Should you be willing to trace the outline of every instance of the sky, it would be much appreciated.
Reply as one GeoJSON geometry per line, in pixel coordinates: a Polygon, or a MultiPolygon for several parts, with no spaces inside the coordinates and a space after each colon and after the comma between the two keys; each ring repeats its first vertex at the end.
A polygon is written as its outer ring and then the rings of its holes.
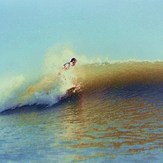
{"type": "Polygon", "coordinates": [[[130,59],[143,60],[163,60],[163,0],[0,0],[0,75],[4,75],[13,71],[17,71],[18,73],[27,72],[30,70],[35,71],[40,68],[42,64],[48,49],[60,45],[70,45],[76,53],[94,58],[95,57],[108,58],[111,60],[126,60],[130,59]]]}

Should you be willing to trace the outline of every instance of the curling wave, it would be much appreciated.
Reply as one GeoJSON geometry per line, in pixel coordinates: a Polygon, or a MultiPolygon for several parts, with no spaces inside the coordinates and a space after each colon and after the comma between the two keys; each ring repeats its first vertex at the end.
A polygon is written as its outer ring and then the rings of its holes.
{"type": "MultiPolygon", "coordinates": [[[[125,86],[134,84],[138,83],[143,84],[158,84],[163,83],[163,62],[133,62],[129,61],[131,62],[103,63],[85,64],[78,66],[75,68],[67,71],[60,75],[57,73],[51,73],[44,75],[38,79],[34,82],[27,81],[23,76],[19,76],[8,79],[1,81],[0,88],[0,111],[3,111],[7,109],[13,109],[16,107],[20,107],[24,105],[43,104],[50,106],[58,102],[61,97],[65,96],[68,89],[72,88],[74,84],[74,80],[82,86],[82,93],[86,93],[94,91],[103,90],[103,89],[116,87],[117,88],[121,88],[125,86]]],[[[59,68],[58,70],[54,72],[59,72],[59,68]]]]}

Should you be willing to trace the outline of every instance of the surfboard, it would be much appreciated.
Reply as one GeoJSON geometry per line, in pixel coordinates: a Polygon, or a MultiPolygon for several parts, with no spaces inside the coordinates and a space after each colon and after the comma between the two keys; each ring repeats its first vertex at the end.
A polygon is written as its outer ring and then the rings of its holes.
{"type": "Polygon", "coordinates": [[[79,94],[81,91],[80,87],[73,87],[69,89],[68,89],[66,93],[67,96],[71,96],[77,94],[79,94]]]}

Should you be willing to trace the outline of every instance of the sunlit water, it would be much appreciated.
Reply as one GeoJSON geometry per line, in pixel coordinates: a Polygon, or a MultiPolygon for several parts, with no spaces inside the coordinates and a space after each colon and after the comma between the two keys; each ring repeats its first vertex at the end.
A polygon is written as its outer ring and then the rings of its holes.
{"type": "Polygon", "coordinates": [[[15,111],[0,113],[0,162],[12,161],[29,162],[38,162],[42,161],[55,162],[74,162],[78,161],[85,162],[149,162],[162,162],[163,158],[163,85],[150,85],[146,86],[138,85],[121,88],[111,89],[106,89],[98,91],[93,91],[86,93],[74,98],[69,99],[57,105],[50,108],[42,107],[25,107],[21,109],[20,108],[15,111]]]}

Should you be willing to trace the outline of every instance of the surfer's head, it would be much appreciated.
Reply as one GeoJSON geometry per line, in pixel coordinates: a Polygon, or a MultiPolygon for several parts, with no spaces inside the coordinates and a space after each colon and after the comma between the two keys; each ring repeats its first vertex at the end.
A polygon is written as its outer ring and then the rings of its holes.
{"type": "Polygon", "coordinates": [[[77,61],[77,59],[76,58],[72,58],[70,62],[72,66],[76,66],[75,65],[77,61]]]}

